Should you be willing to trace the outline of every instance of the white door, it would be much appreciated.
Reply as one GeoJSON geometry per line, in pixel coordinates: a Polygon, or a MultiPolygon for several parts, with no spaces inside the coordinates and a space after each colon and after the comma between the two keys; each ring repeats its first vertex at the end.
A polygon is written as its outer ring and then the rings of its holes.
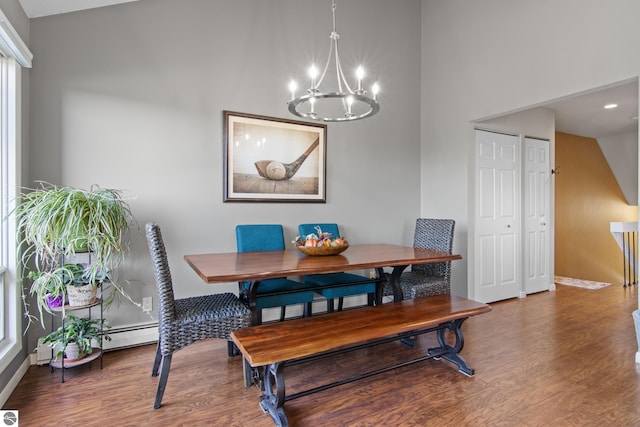
{"type": "Polygon", "coordinates": [[[505,134],[476,130],[475,135],[476,142],[475,203],[476,208],[475,229],[475,251],[474,274],[475,278],[474,299],[483,302],[491,302],[519,296],[521,247],[520,230],[520,150],[519,137],[505,134]]]}
{"type": "Polygon", "coordinates": [[[524,232],[524,286],[526,294],[548,290],[551,283],[550,272],[550,182],[551,176],[549,154],[549,141],[532,138],[524,138],[524,203],[523,210],[524,232]]]}

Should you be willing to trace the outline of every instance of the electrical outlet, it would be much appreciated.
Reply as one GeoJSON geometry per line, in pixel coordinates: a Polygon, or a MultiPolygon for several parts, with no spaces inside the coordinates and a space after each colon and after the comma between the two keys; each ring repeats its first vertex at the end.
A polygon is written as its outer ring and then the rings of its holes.
{"type": "Polygon", "coordinates": [[[144,297],[142,300],[142,308],[144,312],[150,312],[152,309],[152,297],[144,297]]]}
{"type": "Polygon", "coordinates": [[[376,279],[377,277],[376,271],[372,270],[370,270],[369,273],[369,278],[372,279],[376,279]]]}

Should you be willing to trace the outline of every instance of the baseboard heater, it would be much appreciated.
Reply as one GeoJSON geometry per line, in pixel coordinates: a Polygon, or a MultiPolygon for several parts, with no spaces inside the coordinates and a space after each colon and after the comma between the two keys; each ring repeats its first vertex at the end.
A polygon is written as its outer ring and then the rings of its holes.
{"type": "MultiPolygon", "coordinates": [[[[139,324],[120,326],[109,330],[110,341],[104,340],[103,345],[103,350],[108,351],[143,345],[158,341],[158,322],[148,322],[139,324]]],[[[39,338],[37,350],[35,356],[35,364],[41,365],[48,364],[52,356],[51,348],[46,345],[42,345],[39,338]]]]}

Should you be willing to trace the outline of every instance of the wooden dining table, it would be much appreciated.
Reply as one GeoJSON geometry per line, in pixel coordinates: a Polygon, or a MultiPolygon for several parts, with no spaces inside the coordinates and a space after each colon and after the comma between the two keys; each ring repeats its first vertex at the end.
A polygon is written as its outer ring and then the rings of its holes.
{"type": "Polygon", "coordinates": [[[252,324],[257,324],[259,319],[256,308],[257,291],[262,280],[272,278],[372,269],[376,271],[377,290],[375,300],[376,304],[382,304],[382,283],[387,279],[394,290],[394,301],[400,301],[404,298],[399,282],[400,275],[409,265],[449,261],[461,259],[460,255],[429,249],[424,249],[392,244],[358,244],[349,246],[344,252],[337,255],[321,256],[307,256],[295,248],[273,251],[212,253],[185,255],[184,259],[206,284],[237,282],[249,282],[248,302],[252,315],[252,324]],[[390,275],[384,272],[384,268],[392,268],[390,275]]]}

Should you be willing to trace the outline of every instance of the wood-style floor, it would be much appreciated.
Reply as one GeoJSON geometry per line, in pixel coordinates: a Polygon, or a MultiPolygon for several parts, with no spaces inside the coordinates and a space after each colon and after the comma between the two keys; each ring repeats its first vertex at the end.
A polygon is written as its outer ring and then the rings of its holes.
{"type": "MultiPolygon", "coordinates": [[[[634,364],[637,344],[631,312],[638,307],[637,289],[613,285],[600,291],[558,286],[558,290],[493,304],[493,312],[469,319],[464,325],[465,345],[462,354],[476,372],[473,378],[462,375],[448,362],[431,360],[287,402],[285,408],[291,426],[640,426],[640,365],[634,364]]],[[[253,426],[272,426],[272,420],[258,407],[259,391],[256,387],[243,388],[240,358],[226,358],[226,342],[208,339],[175,353],[162,408],[152,409],[157,381],[150,373],[155,347],[147,346],[105,353],[103,370],[95,361],[93,366],[66,370],[66,383],[60,384],[60,371],[50,372],[49,367],[32,366],[3,408],[19,410],[20,426],[253,426]]],[[[287,385],[290,391],[336,375],[341,370],[355,371],[362,365],[374,366],[418,352],[400,344],[392,343],[340,357],[287,368],[287,385]]],[[[426,347],[433,343],[432,337],[423,337],[419,345],[426,347]]]]}

